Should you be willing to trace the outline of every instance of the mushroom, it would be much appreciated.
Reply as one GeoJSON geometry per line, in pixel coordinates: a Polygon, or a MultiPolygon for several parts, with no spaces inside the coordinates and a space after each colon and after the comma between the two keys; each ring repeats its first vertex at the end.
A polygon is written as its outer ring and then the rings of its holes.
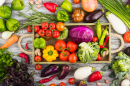
{"type": "Polygon", "coordinates": [[[42,7],[44,5],[37,5],[37,7],[38,9],[42,7]]]}
{"type": "Polygon", "coordinates": [[[35,52],[36,57],[37,56],[41,56],[41,52],[40,49],[36,49],[35,52]]]}

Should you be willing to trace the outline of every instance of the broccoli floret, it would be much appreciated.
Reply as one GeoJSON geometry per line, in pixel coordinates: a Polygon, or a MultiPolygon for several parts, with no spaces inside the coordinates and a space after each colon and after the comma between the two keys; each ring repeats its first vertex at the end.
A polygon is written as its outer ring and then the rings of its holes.
{"type": "Polygon", "coordinates": [[[80,60],[81,61],[85,63],[95,60],[98,58],[98,54],[100,50],[100,45],[99,47],[98,43],[88,42],[89,43],[81,42],[83,43],[79,44],[79,48],[77,54],[80,60]]]}

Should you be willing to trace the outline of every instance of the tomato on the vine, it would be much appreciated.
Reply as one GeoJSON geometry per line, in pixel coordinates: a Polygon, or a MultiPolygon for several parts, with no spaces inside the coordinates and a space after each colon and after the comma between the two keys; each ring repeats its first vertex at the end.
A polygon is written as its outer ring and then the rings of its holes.
{"type": "Polygon", "coordinates": [[[98,40],[98,39],[95,35],[92,40],[92,42],[97,42],[98,40]]]}
{"type": "Polygon", "coordinates": [[[46,35],[47,37],[51,37],[52,35],[52,31],[50,30],[46,30],[46,35]]]}
{"type": "Polygon", "coordinates": [[[65,50],[61,52],[59,56],[60,60],[64,61],[68,61],[68,58],[70,54],[69,51],[65,50]]]}
{"type": "Polygon", "coordinates": [[[78,46],[75,42],[71,41],[70,40],[67,44],[67,49],[71,52],[75,52],[77,50],[78,46]]]}
{"type": "Polygon", "coordinates": [[[54,30],[56,27],[55,23],[50,23],[49,25],[49,29],[54,30]]]}
{"type": "Polygon", "coordinates": [[[70,63],[75,63],[76,62],[78,58],[77,59],[76,53],[71,53],[68,58],[70,63]]]}
{"type": "Polygon", "coordinates": [[[101,61],[102,59],[101,55],[99,53],[98,56],[97,61],[101,61]]]}
{"type": "Polygon", "coordinates": [[[62,22],[58,22],[56,25],[57,30],[59,31],[63,31],[65,27],[63,23],[62,22]]]}
{"type": "Polygon", "coordinates": [[[32,32],[32,26],[28,26],[27,29],[28,32],[32,32]]]}
{"type": "Polygon", "coordinates": [[[36,64],[35,67],[36,70],[41,70],[42,66],[40,64],[36,64]]]}
{"type": "Polygon", "coordinates": [[[67,85],[63,82],[62,82],[58,85],[61,86],[65,86],[67,85]]]}
{"type": "Polygon", "coordinates": [[[71,78],[68,80],[69,84],[73,85],[75,83],[75,79],[73,78],[71,78]]]}
{"type": "Polygon", "coordinates": [[[38,32],[40,30],[40,26],[34,26],[35,32],[38,32]]]}
{"type": "Polygon", "coordinates": [[[39,36],[45,36],[45,30],[41,29],[38,31],[39,36]]]}
{"type": "Polygon", "coordinates": [[[39,56],[37,56],[34,58],[35,62],[40,62],[41,61],[41,57],[39,56]]]}
{"type": "Polygon", "coordinates": [[[49,26],[47,22],[43,22],[41,25],[41,28],[44,29],[48,29],[48,25],[49,26]]]}
{"type": "Polygon", "coordinates": [[[60,35],[59,31],[53,31],[53,36],[54,38],[58,38],[60,35]]]}
{"type": "Polygon", "coordinates": [[[128,43],[130,43],[130,31],[127,31],[124,35],[124,41],[128,43]]]}
{"type": "Polygon", "coordinates": [[[66,47],[66,43],[62,40],[58,40],[55,44],[55,49],[58,51],[63,51],[66,47]]]}

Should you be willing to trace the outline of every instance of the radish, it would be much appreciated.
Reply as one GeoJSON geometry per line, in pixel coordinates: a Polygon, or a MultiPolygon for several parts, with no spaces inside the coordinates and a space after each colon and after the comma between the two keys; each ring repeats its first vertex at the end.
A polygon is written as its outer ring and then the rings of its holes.
{"type": "Polygon", "coordinates": [[[81,80],[86,78],[92,74],[93,71],[94,73],[95,68],[94,68],[90,66],[84,66],[86,67],[81,67],[76,70],[74,74],[74,76],[77,80],[81,80]]]}
{"type": "Polygon", "coordinates": [[[118,33],[120,34],[124,34],[126,31],[126,25],[121,21],[123,20],[121,20],[116,16],[113,14],[109,12],[105,12],[107,13],[105,14],[107,19],[108,19],[108,20],[112,25],[113,29],[118,33]]]}

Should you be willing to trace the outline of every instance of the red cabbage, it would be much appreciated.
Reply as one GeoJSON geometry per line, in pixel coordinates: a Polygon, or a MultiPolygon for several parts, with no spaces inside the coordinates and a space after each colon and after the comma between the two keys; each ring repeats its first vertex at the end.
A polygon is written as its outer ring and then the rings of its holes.
{"type": "Polygon", "coordinates": [[[69,33],[69,37],[70,37],[72,41],[75,41],[73,42],[80,44],[78,43],[86,42],[86,43],[91,41],[93,37],[93,31],[89,28],[85,26],[77,26],[73,28],[72,28],[69,33]]]}

